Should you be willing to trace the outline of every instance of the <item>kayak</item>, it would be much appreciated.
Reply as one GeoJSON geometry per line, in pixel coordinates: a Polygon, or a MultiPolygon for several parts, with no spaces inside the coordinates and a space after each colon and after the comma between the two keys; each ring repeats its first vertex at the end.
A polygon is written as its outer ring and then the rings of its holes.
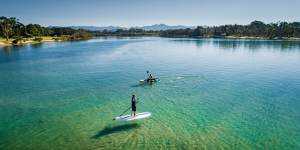
{"type": "Polygon", "coordinates": [[[138,113],[134,116],[128,115],[116,117],[112,120],[124,122],[131,121],[139,119],[147,118],[151,116],[151,113],[149,112],[140,112],[142,113],[138,113]]]}

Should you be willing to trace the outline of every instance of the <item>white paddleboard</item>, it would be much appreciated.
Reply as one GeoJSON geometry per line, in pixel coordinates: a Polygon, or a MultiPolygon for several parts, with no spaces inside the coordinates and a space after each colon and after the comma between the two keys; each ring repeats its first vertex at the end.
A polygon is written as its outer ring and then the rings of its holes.
{"type": "MultiPolygon", "coordinates": [[[[159,81],[159,78],[153,78],[152,81],[149,82],[155,82],[159,81]]],[[[147,79],[142,79],[144,80],[138,80],[141,82],[147,82],[147,79]]]]}
{"type": "Polygon", "coordinates": [[[126,121],[124,122],[129,121],[140,119],[146,118],[151,116],[151,113],[149,112],[140,112],[142,113],[138,113],[134,116],[128,115],[117,117],[116,117],[112,120],[119,121],[126,121]]]}

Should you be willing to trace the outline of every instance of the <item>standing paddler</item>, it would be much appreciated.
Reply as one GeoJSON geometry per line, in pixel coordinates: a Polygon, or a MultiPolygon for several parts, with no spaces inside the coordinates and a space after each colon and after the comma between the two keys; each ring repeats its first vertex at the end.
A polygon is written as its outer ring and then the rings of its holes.
{"type": "Polygon", "coordinates": [[[134,117],[136,114],[136,99],[135,95],[132,95],[131,104],[132,102],[132,106],[131,109],[132,107],[131,117],[133,113],[134,117]]]}

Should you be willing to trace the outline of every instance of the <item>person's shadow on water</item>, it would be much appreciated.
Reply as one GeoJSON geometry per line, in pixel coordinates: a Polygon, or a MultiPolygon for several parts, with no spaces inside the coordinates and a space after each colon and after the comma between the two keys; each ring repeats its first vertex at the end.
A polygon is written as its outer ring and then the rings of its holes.
{"type": "Polygon", "coordinates": [[[127,124],[115,126],[111,127],[112,126],[107,126],[96,134],[97,135],[92,136],[92,138],[97,139],[107,135],[119,132],[126,131],[131,130],[129,129],[139,128],[140,126],[139,124],[135,123],[133,124],[127,124]]]}
{"type": "Polygon", "coordinates": [[[154,86],[154,83],[143,82],[138,84],[132,85],[129,87],[144,87],[142,88],[150,87],[154,86]]]}
{"type": "Polygon", "coordinates": [[[131,87],[144,87],[149,85],[146,84],[136,84],[134,85],[129,86],[131,87]]]}

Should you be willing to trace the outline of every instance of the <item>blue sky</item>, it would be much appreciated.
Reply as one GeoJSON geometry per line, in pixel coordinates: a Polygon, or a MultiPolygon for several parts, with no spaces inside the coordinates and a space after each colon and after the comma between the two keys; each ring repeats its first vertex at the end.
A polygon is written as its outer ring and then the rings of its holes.
{"type": "Polygon", "coordinates": [[[108,1],[100,0],[0,0],[0,16],[10,16],[19,18],[22,23],[38,23],[46,26],[51,25],[67,26],[72,25],[84,25],[103,26],[112,25],[129,27],[130,26],[136,26],[149,25],[163,23],[171,25],[205,25],[236,24],[247,24],[254,20],[260,20],[267,23],[281,21],[300,21],[300,0],[106,0],[108,1]]]}

